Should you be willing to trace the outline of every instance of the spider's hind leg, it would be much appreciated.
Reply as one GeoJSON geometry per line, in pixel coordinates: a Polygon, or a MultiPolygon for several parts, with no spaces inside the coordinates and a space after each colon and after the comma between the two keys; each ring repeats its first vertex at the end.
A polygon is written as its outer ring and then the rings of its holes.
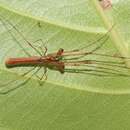
{"type": "Polygon", "coordinates": [[[45,56],[47,52],[47,48],[42,39],[39,39],[33,42],[34,43],[38,43],[38,41],[40,45],[35,45],[39,50],[40,48],[40,52],[41,56],[45,56]],[[44,49],[43,50],[43,48],[44,48],[44,49]]]}
{"type": "Polygon", "coordinates": [[[40,80],[38,82],[41,87],[45,82],[47,79],[47,73],[46,75],[47,71],[47,68],[46,67],[42,68],[44,69],[44,73],[40,76],[36,75],[36,77],[40,80]]]}

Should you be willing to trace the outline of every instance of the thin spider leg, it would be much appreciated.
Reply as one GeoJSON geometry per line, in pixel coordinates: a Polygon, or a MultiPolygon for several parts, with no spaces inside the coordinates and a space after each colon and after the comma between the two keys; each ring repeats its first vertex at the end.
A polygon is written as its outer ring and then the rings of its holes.
{"type": "Polygon", "coordinates": [[[26,50],[15,37],[12,33],[11,31],[7,26],[4,21],[0,18],[0,22],[1,21],[3,25],[11,36],[16,42],[19,46],[21,49],[22,47],[22,49],[26,55],[30,57],[31,56],[29,52],[26,51],[26,50]]]}
{"type": "Polygon", "coordinates": [[[38,79],[39,79],[40,82],[39,83],[40,86],[42,86],[45,82],[41,82],[43,79],[44,78],[44,81],[46,81],[47,80],[47,75],[46,74],[47,73],[47,68],[45,67],[43,69],[44,69],[44,72],[43,75],[41,77],[37,76],[38,79]],[[45,78],[44,77],[45,77],[45,78]]]}
{"type": "MultiPolygon", "coordinates": [[[[88,45],[82,48],[73,50],[71,51],[65,51],[62,55],[62,57],[69,56],[73,55],[71,56],[82,55],[78,57],[70,58],[74,60],[75,58],[77,60],[86,56],[92,54],[100,48],[105,44],[109,37],[108,35],[99,45],[100,46],[98,46],[91,51],[89,52],[79,52],[85,48],[87,48],[95,44],[96,42],[96,41],[91,43],[91,44],[88,45]]],[[[103,39],[104,37],[104,36],[100,38],[97,40],[97,42],[103,39]]],[[[107,33],[111,31],[113,27],[114,26],[116,25],[113,25],[112,27],[107,33]]],[[[107,55],[108,57],[110,56],[108,55],[107,55]]],[[[105,54],[104,56],[106,56],[105,54]]],[[[110,57],[112,57],[111,55],[110,57]]],[[[103,54],[102,55],[103,57],[103,54]]]]}
{"type": "Polygon", "coordinates": [[[102,77],[109,76],[111,75],[101,74],[93,73],[91,72],[90,74],[90,72],[86,70],[86,73],[85,71],[81,71],[76,69],[65,69],[64,73],[65,72],[70,73],[74,73],[75,74],[76,73],[81,74],[85,74],[95,76],[101,77],[100,76],[102,77]]]}
{"type": "MultiPolygon", "coordinates": [[[[73,60],[76,59],[77,59],[77,60],[82,58],[86,56],[86,55],[89,55],[94,53],[92,52],[94,52],[101,48],[105,43],[108,39],[110,37],[107,37],[101,44],[89,52],[87,53],[86,54],[85,56],[85,54],[80,56],[78,57],[72,58],[73,60]]],[[[63,53],[63,55],[64,55],[64,54],[63,53]]]]}
{"type": "Polygon", "coordinates": [[[124,59],[128,60],[126,59],[130,60],[130,57],[117,56],[105,54],[94,52],[93,53],[89,52],[71,52],[73,53],[69,52],[69,53],[65,51],[62,55],[63,59],[66,60],[71,60],[72,58],[67,58],[65,57],[74,56],[80,56],[78,57],[73,57],[75,58],[74,59],[79,59],[84,57],[85,56],[91,55],[95,55],[103,57],[106,57],[118,59],[124,59]]]}
{"type": "Polygon", "coordinates": [[[86,71],[87,70],[98,72],[99,72],[110,74],[114,75],[113,74],[115,75],[126,76],[126,75],[129,76],[130,76],[130,75],[126,74],[123,74],[122,71],[116,70],[117,69],[108,68],[108,66],[103,67],[105,66],[93,66],[94,64],[88,62],[87,64],[87,62],[84,64],[83,64],[79,62],[80,63],[76,62],[78,63],[74,62],[70,62],[72,63],[65,63],[63,64],[67,67],[68,66],[81,66],[85,67],[85,66],[90,68],[94,68],[92,69],[86,69],[82,68],[82,70],[86,71]]]}
{"type": "MultiPolygon", "coordinates": [[[[95,55],[105,57],[107,57],[119,59],[130,59],[129,57],[124,57],[111,55],[105,54],[95,53],[95,52],[91,54],[92,53],[87,52],[89,53],[85,52],[81,53],[83,54],[79,53],[80,54],[76,53],[78,54],[76,55],[77,54],[72,54],[68,55],[70,54],[66,55],[67,54],[64,55],[63,53],[62,57],[65,57],[61,60],[63,61],[72,60],[78,60],[88,55],[95,55]],[[65,58],[66,56],[70,57],[68,56],[76,56],[78,57],[76,57],[72,58],[74,57],[70,58],[65,58]],[[77,55],[79,55],[80,55],[82,56],[78,56],[77,55]]],[[[123,64],[126,62],[121,61],[123,62],[115,62],[115,63],[123,64]]],[[[113,62],[113,63],[114,63],[114,62],[113,62]]]]}
{"type": "MultiPolygon", "coordinates": [[[[84,52],[86,51],[80,52],[66,51],[63,52],[62,56],[64,60],[69,60],[73,59],[71,60],[83,58],[84,57],[88,55],[95,55],[105,57],[107,57],[119,59],[130,59],[130,57],[116,56],[107,54],[103,54],[95,52],[94,51],[96,51],[98,49],[100,48],[96,48],[96,50],[95,49],[94,49],[92,53],[91,51],[89,52],[84,52]],[[75,58],[67,58],[65,57],[70,57],[68,56],[72,56],[75,58]],[[79,57],[74,57],[74,56],[78,56],[79,57]]],[[[56,53],[53,53],[53,55],[56,55],[56,53]]]]}
{"type": "Polygon", "coordinates": [[[130,75],[124,74],[114,74],[116,73],[110,74],[108,72],[108,74],[101,71],[98,71],[90,69],[67,69],[67,68],[63,71],[69,73],[74,73],[85,74],[95,76],[101,77],[99,76],[104,77],[116,77],[114,76],[118,77],[116,76],[130,77],[130,75]]]}
{"type": "MultiPolygon", "coordinates": [[[[39,50],[38,50],[32,45],[30,41],[28,41],[22,33],[9,21],[6,19],[2,17],[4,16],[0,16],[11,26],[12,26],[15,30],[23,39],[34,51],[35,49],[35,53],[36,51],[40,56],[39,50]]],[[[0,19],[2,22],[3,23],[5,22],[1,19],[0,19]]],[[[4,25],[6,26],[5,23],[4,25]]],[[[11,34],[11,36],[12,36],[12,35],[11,34]]]]}
{"type": "MultiPolygon", "coordinates": [[[[98,71],[96,70],[103,72],[104,73],[108,73],[113,75],[114,74],[120,76],[118,75],[123,76],[130,76],[129,74],[125,74],[127,73],[122,71],[118,68],[120,70],[117,70],[117,68],[111,68],[109,67],[114,67],[114,66],[108,65],[104,64],[106,65],[102,64],[93,63],[89,62],[91,63],[88,62],[84,63],[78,62],[80,63],[76,62],[72,62],[70,63],[65,63],[63,64],[67,67],[68,66],[76,66],[83,67],[82,70],[86,70],[84,69],[85,65],[87,68],[94,68],[94,71],[98,71]],[[101,66],[96,66],[96,65],[100,65],[101,66]]],[[[128,68],[124,67],[124,68],[120,66],[115,66],[117,67],[123,68],[124,69],[128,69],[126,70],[130,69],[130,68],[128,68]]]]}
{"type": "Polygon", "coordinates": [[[15,90],[21,87],[27,83],[37,72],[38,74],[38,71],[42,68],[40,67],[38,68],[37,69],[29,78],[28,78],[23,82],[19,84],[15,87],[3,92],[0,92],[0,94],[4,94],[3,95],[10,93],[10,92],[15,90]]]}
{"type": "Polygon", "coordinates": [[[71,61],[67,62],[67,61],[63,63],[66,65],[73,65],[77,66],[89,64],[102,65],[109,66],[110,67],[114,67],[123,68],[129,70],[130,70],[130,68],[127,67],[123,65],[120,65],[120,62],[119,64],[115,62],[104,61],[96,60],[84,60],[80,61],[71,61]]]}
{"type": "Polygon", "coordinates": [[[93,49],[90,53],[92,53],[96,51],[102,47],[106,42],[109,38],[109,36],[107,37],[102,41],[100,45],[93,49]]]}
{"type": "Polygon", "coordinates": [[[97,73],[96,71],[89,69],[67,69],[67,67],[64,71],[64,72],[71,73],[75,73],[84,74],[96,76],[104,76],[102,77],[106,76],[110,76],[110,73],[109,75],[107,74],[101,73],[97,73]],[[96,72],[96,73],[95,74],[95,72],[96,72]]]}
{"type": "MultiPolygon", "coordinates": [[[[91,51],[88,53],[91,54],[94,52],[95,52],[102,47],[109,38],[109,36],[107,37],[106,38],[104,41],[102,41],[100,45],[95,48],[91,51]]],[[[85,55],[81,56],[78,58],[83,58],[85,55]]]]}
{"type": "Polygon", "coordinates": [[[42,49],[41,49],[41,46],[38,46],[38,45],[33,45],[35,48],[39,48],[38,52],[39,51],[40,56],[42,56],[42,49]],[[41,52],[39,50],[41,50],[41,52]]]}
{"type": "Polygon", "coordinates": [[[35,43],[39,41],[43,44],[42,45],[41,47],[41,45],[39,46],[42,52],[41,56],[45,56],[47,52],[47,48],[44,44],[43,40],[41,39],[39,39],[33,42],[34,43],[35,43]],[[45,52],[42,47],[43,46],[45,50],[45,52]]]}
{"type": "Polygon", "coordinates": [[[45,75],[45,79],[43,80],[47,80],[47,69],[48,68],[44,67],[44,74],[41,78],[41,81],[45,75]]]}
{"type": "MultiPolygon", "coordinates": [[[[115,24],[113,24],[111,28],[107,31],[105,35],[101,36],[100,38],[96,40],[91,42],[90,44],[80,48],[81,49],[75,49],[70,52],[74,52],[79,51],[89,48],[90,46],[94,46],[93,45],[98,43],[96,42],[102,41],[100,40],[104,39],[105,36],[109,34],[112,30],[114,28],[115,24]]],[[[68,50],[68,52],[69,52],[69,51],[68,50]]]]}
{"type": "Polygon", "coordinates": [[[62,61],[75,60],[81,59],[83,56],[77,56],[79,57],[69,58],[64,58],[62,61]]]}
{"type": "MultiPolygon", "coordinates": [[[[125,69],[130,70],[130,68],[126,66],[123,64],[122,63],[124,62],[110,62],[112,61],[108,62],[110,61],[105,61],[95,60],[91,60],[89,61],[93,63],[92,64],[104,65],[114,67],[124,68],[125,69]]],[[[86,62],[86,61],[85,60],[85,62],[86,62]]]]}
{"type": "MultiPolygon", "coordinates": [[[[96,62],[96,63],[106,64],[107,65],[108,64],[108,65],[114,65],[115,66],[115,65],[119,65],[119,67],[124,67],[124,62],[116,62],[116,61],[105,61],[105,60],[104,61],[103,60],[79,60],[79,61],[75,61],[75,60],[73,60],[74,58],[71,59],[64,59],[64,60],[62,60],[64,63],[67,63],[68,62],[68,63],[73,63],[74,62],[74,63],[78,63],[79,62],[79,63],[84,63],[85,64],[90,62],[91,64],[96,62]],[[69,60],[70,60],[70,61],[69,60]],[[68,61],[69,61],[69,62],[68,61]]],[[[128,68],[128,67],[125,67],[125,68],[128,68]]]]}
{"type": "MultiPolygon", "coordinates": [[[[20,77],[23,76],[24,77],[25,76],[35,69],[37,67],[34,67],[32,68],[26,72],[20,75],[20,77]]],[[[0,88],[4,87],[13,83],[17,81],[18,79],[10,81],[9,82],[0,86],[0,88]]]]}
{"type": "MultiPolygon", "coordinates": [[[[73,66],[81,66],[85,67],[86,65],[87,68],[91,68],[103,70],[115,72],[120,73],[121,71],[110,68],[102,66],[93,66],[96,64],[90,64],[80,65],[76,64],[78,65],[74,64],[70,64],[73,66]]],[[[67,65],[66,64],[66,66],[67,66],[67,65]]]]}
{"type": "Polygon", "coordinates": [[[45,49],[45,50],[43,54],[45,56],[47,54],[47,50],[48,50],[46,46],[45,49]]]}
{"type": "Polygon", "coordinates": [[[114,69],[106,67],[108,66],[103,67],[105,66],[94,66],[94,64],[87,64],[86,63],[87,67],[100,69],[104,70],[111,71],[119,73],[121,73],[121,71],[114,69]]]}

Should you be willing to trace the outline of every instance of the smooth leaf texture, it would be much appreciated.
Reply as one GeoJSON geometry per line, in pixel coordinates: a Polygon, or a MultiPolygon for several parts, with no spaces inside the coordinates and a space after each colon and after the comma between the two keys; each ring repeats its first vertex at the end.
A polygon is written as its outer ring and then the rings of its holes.
{"type": "MultiPolygon", "coordinates": [[[[60,74],[58,71],[48,70],[48,78],[43,86],[39,86],[37,78],[33,77],[29,82],[20,88],[5,95],[0,95],[0,129],[10,130],[14,129],[19,130],[44,130],[83,130],[87,129],[92,130],[115,130],[130,129],[129,121],[130,122],[130,77],[103,77],[88,75],[70,73],[60,74]]],[[[34,41],[41,39],[47,44],[48,52],[55,52],[60,48],[64,48],[65,50],[69,50],[85,46],[91,41],[93,41],[106,34],[112,22],[116,23],[116,29],[114,28],[112,32],[110,32],[111,37],[100,50],[98,50],[99,53],[112,54],[119,53],[124,56],[129,56],[129,46],[130,40],[129,36],[130,32],[129,28],[130,26],[130,19],[129,15],[130,9],[130,4],[129,0],[123,1],[120,0],[113,3],[113,10],[101,11],[99,3],[95,0],[90,1],[88,0],[42,0],[36,1],[30,0],[26,1],[12,0],[13,1],[5,0],[0,0],[0,16],[8,20],[31,42],[35,45],[34,41]]],[[[23,81],[25,77],[21,77],[20,74],[28,69],[7,69],[4,63],[7,57],[16,57],[25,56],[24,51],[17,45],[16,38],[33,56],[35,53],[32,49],[27,47],[26,43],[16,31],[6,22],[7,26],[11,31],[14,37],[14,38],[10,35],[8,30],[0,23],[0,78],[0,84],[3,84],[9,81],[16,79],[23,81]]],[[[7,88],[11,87],[15,84],[10,84],[7,88]]],[[[93,56],[92,58],[97,58],[93,56]]]]}

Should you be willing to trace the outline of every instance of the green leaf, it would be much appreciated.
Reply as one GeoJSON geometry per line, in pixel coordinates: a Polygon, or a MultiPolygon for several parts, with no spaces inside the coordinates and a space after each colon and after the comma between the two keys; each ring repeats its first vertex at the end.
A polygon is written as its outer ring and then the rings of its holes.
{"type": "MultiPolygon", "coordinates": [[[[34,43],[33,42],[41,38],[48,48],[48,53],[57,52],[59,48],[63,48],[66,50],[73,50],[90,44],[90,42],[98,40],[100,37],[105,36],[108,31],[115,22],[115,27],[109,32],[110,38],[104,45],[104,46],[97,51],[99,53],[112,55],[117,53],[123,56],[129,57],[129,45],[130,41],[129,34],[130,21],[129,14],[129,8],[130,2],[127,0],[125,2],[120,0],[113,3],[113,9],[102,10],[97,0],[88,1],[90,0],[52,0],[27,1],[11,0],[13,1],[5,0],[0,0],[0,17],[5,24],[0,23],[0,79],[1,88],[4,89],[14,88],[19,83],[27,78],[20,76],[23,72],[25,72],[30,68],[21,68],[7,69],[5,66],[5,59],[12,57],[18,57],[27,56],[19,45],[22,45],[27,51],[33,55],[37,54],[27,45],[26,41],[21,36],[6,20],[12,23],[26,38],[29,41],[35,46],[42,44],[38,42],[34,43]],[[6,85],[8,82],[17,79],[17,81],[6,85]]],[[[41,86],[39,86],[37,77],[32,77],[30,81],[19,88],[5,95],[0,95],[0,128],[6,130],[18,129],[19,130],[25,130],[29,129],[42,130],[82,130],[86,129],[93,130],[116,130],[129,129],[130,115],[130,106],[129,102],[130,94],[130,77],[120,76],[110,77],[103,77],[87,74],[67,73],[61,74],[60,72],[52,70],[48,70],[47,74],[48,78],[46,82],[41,86]]],[[[109,57],[100,57],[92,55],[89,58],[109,61],[109,57]]],[[[126,70],[120,68],[122,73],[126,73],[126,70]]],[[[40,75],[44,72],[41,70],[39,74],[40,75]]],[[[129,64],[129,60],[125,62],[129,64]]]]}

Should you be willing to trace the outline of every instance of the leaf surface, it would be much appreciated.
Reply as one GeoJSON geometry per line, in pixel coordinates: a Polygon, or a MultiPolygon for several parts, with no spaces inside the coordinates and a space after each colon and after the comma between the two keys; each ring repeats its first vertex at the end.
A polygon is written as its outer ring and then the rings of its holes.
{"type": "MultiPolygon", "coordinates": [[[[29,82],[18,89],[0,97],[0,128],[9,130],[16,129],[22,130],[31,129],[40,130],[38,129],[55,130],[67,130],[65,129],[74,130],[86,129],[93,130],[97,129],[101,130],[130,129],[129,120],[129,111],[130,107],[129,103],[130,83],[130,77],[123,77],[119,76],[111,77],[103,77],[85,74],[66,73],[62,74],[57,71],[52,70],[48,70],[47,74],[48,78],[43,86],[39,86],[37,77],[32,77],[29,82]]],[[[106,11],[102,11],[98,2],[94,0],[91,1],[87,0],[62,0],[64,1],[56,0],[44,0],[34,1],[30,0],[26,1],[12,0],[11,2],[8,0],[0,0],[0,16],[5,19],[9,20],[26,38],[29,41],[34,45],[41,44],[40,42],[34,43],[33,42],[41,38],[48,48],[48,53],[55,52],[60,48],[64,48],[66,50],[71,50],[79,48],[89,44],[91,41],[95,41],[106,34],[114,22],[117,26],[109,33],[111,37],[109,39],[102,48],[101,48],[96,52],[100,53],[112,55],[117,53],[123,56],[129,57],[129,45],[130,41],[129,36],[130,18],[128,17],[130,9],[129,8],[130,3],[128,0],[124,1],[113,2],[113,8],[106,11]]],[[[0,54],[0,83],[2,84],[15,79],[19,79],[14,83],[16,84],[20,81],[24,81],[24,77],[20,76],[21,73],[26,72],[29,68],[20,69],[22,68],[8,69],[5,66],[5,60],[10,57],[17,57],[26,56],[22,49],[18,46],[19,42],[30,54],[35,55],[35,51],[28,47],[26,42],[10,24],[4,20],[7,27],[6,29],[1,22],[0,24],[0,47],[1,45],[0,54]],[[9,34],[10,29],[13,37],[9,34]]],[[[106,59],[106,57],[98,57],[100,61],[106,59]]],[[[7,86],[7,89],[15,85],[12,83],[7,86]]],[[[91,59],[96,59],[98,56],[90,56],[91,59]]],[[[42,69],[40,73],[44,73],[42,69]]]]}

